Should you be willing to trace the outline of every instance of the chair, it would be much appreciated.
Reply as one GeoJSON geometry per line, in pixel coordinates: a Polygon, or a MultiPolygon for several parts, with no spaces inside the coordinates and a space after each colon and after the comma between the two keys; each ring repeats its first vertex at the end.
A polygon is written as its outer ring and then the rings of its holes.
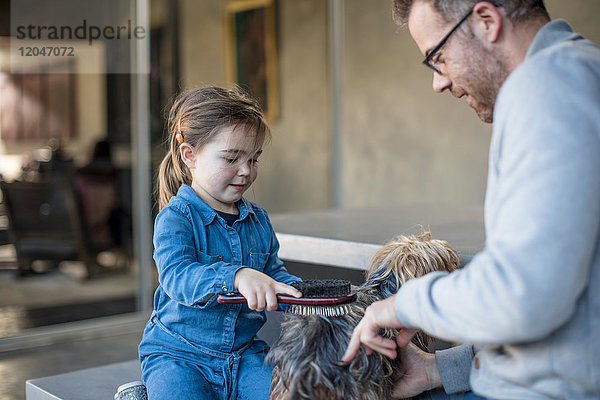
{"type": "Polygon", "coordinates": [[[81,214],[73,186],[68,179],[58,177],[39,182],[0,182],[4,202],[9,222],[9,236],[16,251],[18,268],[20,277],[33,273],[32,262],[36,260],[52,261],[56,264],[64,260],[75,260],[84,262],[87,269],[88,277],[96,273],[99,267],[96,261],[96,255],[92,250],[84,233],[81,214]]]}
{"type": "Polygon", "coordinates": [[[5,212],[5,208],[3,204],[1,202],[0,204],[0,246],[2,246],[10,243],[8,232],[8,224],[5,212]]]}

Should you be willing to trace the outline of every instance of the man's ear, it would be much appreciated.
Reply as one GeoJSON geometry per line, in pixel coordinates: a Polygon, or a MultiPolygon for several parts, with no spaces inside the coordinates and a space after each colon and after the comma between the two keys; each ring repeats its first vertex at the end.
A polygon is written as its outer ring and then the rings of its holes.
{"type": "Polygon", "coordinates": [[[195,153],[194,148],[187,143],[183,142],[185,143],[180,144],[179,148],[179,152],[182,159],[186,166],[191,169],[194,167],[195,161],[195,153]]]}
{"type": "Polygon", "coordinates": [[[476,35],[490,43],[494,43],[499,39],[503,24],[504,11],[489,2],[484,1],[476,4],[473,9],[473,17],[475,21],[474,30],[476,35]]]}

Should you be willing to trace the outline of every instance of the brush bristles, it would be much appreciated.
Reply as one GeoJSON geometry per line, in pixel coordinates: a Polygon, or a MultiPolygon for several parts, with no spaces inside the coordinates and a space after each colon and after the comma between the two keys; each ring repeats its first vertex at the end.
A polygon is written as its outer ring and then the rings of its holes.
{"type": "Polygon", "coordinates": [[[339,305],[328,306],[308,305],[291,305],[288,309],[288,311],[294,314],[303,316],[318,315],[329,317],[336,317],[345,315],[350,312],[350,308],[349,304],[341,304],[339,305]]]}
{"type": "Polygon", "coordinates": [[[328,279],[326,280],[308,280],[295,282],[290,285],[294,287],[302,293],[304,297],[333,297],[348,296],[351,291],[351,282],[347,280],[333,279],[328,279]]]}

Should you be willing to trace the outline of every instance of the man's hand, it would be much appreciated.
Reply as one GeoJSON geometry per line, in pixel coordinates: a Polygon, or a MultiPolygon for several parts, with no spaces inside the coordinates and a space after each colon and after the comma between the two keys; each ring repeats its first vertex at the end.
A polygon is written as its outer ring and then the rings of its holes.
{"type": "MultiPolygon", "coordinates": [[[[399,329],[404,327],[397,319],[394,306],[395,296],[392,296],[384,300],[373,303],[365,310],[365,315],[354,330],[346,352],[341,361],[348,362],[354,359],[360,348],[362,343],[365,347],[365,352],[369,355],[376,351],[394,360],[397,355],[397,345],[396,341],[378,335],[379,330],[385,328],[394,328],[399,329]]],[[[398,344],[406,346],[417,331],[413,329],[402,329],[399,333],[397,339],[398,344]]]]}
{"type": "Polygon", "coordinates": [[[421,350],[411,342],[409,345],[398,349],[399,362],[399,367],[403,374],[401,378],[395,383],[392,393],[392,397],[403,399],[413,397],[421,393],[441,386],[441,381],[434,354],[427,353],[421,350]]]}

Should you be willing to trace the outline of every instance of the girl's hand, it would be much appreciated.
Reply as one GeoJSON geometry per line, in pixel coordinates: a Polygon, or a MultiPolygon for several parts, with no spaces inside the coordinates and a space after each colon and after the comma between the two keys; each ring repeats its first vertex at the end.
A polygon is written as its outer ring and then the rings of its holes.
{"type": "Polygon", "coordinates": [[[277,309],[277,294],[283,294],[295,297],[301,297],[303,294],[293,287],[283,283],[276,281],[267,275],[259,271],[249,268],[242,268],[236,272],[234,280],[234,289],[246,298],[248,306],[251,310],[260,311],[266,310],[271,311],[277,309]]]}

